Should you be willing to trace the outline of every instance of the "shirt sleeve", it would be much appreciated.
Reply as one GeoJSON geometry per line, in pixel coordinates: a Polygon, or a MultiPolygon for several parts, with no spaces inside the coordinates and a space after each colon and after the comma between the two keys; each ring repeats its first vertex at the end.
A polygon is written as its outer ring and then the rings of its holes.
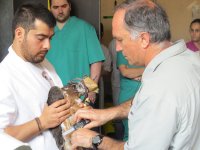
{"type": "Polygon", "coordinates": [[[100,43],[97,37],[96,32],[94,28],[94,27],[88,25],[88,28],[84,30],[86,30],[87,50],[88,48],[87,52],[88,50],[89,62],[90,64],[101,61],[105,60],[105,59],[100,43]]]}
{"type": "Polygon", "coordinates": [[[1,149],[12,150],[17,148],[23,145],[26,146],[24,145],[28,146],[28,144],[26,143],[24,143],[20,141],[5,133],[0,133],[1,148],[1,149]]]}
{"type": "Polygon", "coordinates": [[[6,74],[1,72],[0,79],[0,89],[1,93],[0,98],[0,131],[3,131],[7,126],[12,124],[15,121],[17,113],[17,108],[16,103],[14,99],[14,96],[11,94],[11,90],[10,86],[12,85],[9,80],[8,77],[5,77],[6,74]]]}

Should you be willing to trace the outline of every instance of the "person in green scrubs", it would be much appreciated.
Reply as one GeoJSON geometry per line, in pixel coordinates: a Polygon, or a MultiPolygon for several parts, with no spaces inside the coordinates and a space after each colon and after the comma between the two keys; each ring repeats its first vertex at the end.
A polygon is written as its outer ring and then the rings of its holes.
{"type": "MultiPolygon", "coordinates": [[[[50,0],[50,8],[52,13],[56,19],[57,23],[56,27],[54,29],[55,34],[52,38],[51,43],[51,48],[46,56],[48,60],[52,63],[61,79],[65,86],[70,80],[77,78],[81,78],[85,76],[89,76],[98,83],[100,75],[102,62],[105,58],[99,41],[96,34],[94,27],[85,21],[78,18],[74,16],[70,16],[71,4],[70,0],[50,0]]],[[[88,95],[90,100],[95,101],[95,93],[89,93],[88,95]]]]}
{"type": "MultiPolygon", "coordinates": [[[[141,81],[140,81],[142,74],[144,70],[144,67],[130,65],[123,55],[121,51],[119,52],[117,52],[117,65],[119,69],[120,73],[120,93],[119,95],[118,104],[120,104],[128,100],[133,99],[133,98],[138,90],[141,84],[141,81]]],[[[126,141],[128,140],[128,119],[123,119],[125,120],[122,120],[124,127],[124,136],[123,140],[126,141]]]]}

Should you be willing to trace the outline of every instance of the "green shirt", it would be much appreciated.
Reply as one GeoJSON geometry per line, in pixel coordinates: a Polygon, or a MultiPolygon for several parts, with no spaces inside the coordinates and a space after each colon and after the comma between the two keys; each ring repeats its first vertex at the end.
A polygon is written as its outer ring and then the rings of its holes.
{"type": "Polygon", "coordinates": [[[54,30],[55,34],[52,39],[51,42],[51,48],[48,53],[47,55],[47,59],[52,63],[61,79],[64,85],[66,85],[69,81],[70,80],[77,78],[81,78],[86,75],[90,76],[90,65],[96,62],[98,62],[104,60],[104,55],[101,46],[97,37],[96,32],[93,26],[92,26],[86,22],[76,17],[70,17],[67,21],[64,26],[61,30],[56,26],[54,30]]]}
{"type": "MultiPolygon", "coordinates": [[[[133,80],[125,77],[120,74],[120,92],[118,102],[119,104],[131,99],[132,98],[134,97],[139,88],[141,84],[141,82],[139,81],[133,80]]],[[[117,52],[117,66],[119,67],[121,65],[125,65],[129,68],[140,68],[140,66],[138,66],[130,65],[123,55],[122,52],[117,52]]],[[[129,134],[128,125],[128,120],[126,119],[121,120],[123,121],[124,129],[124,136],[123,140],[126,141],[128,140],[128,132],[129,134]]]]}
{"type": "MultiPolygon", "coordinates": [[[[141,82],[139,81],[133,80],[125,77],[120,74],[120,93],[118,101],[119,103],[123,103],[125,101],[129,100],[129,99],[134,97],[136,93],[140,86],[141,82]]],[[[139,66],[130,65],[123,55],[122,52],[117,52],[117,66],[119,67],[121,65],[125,65],[129,67],[130,68],[138,68],[139,66]]]]}

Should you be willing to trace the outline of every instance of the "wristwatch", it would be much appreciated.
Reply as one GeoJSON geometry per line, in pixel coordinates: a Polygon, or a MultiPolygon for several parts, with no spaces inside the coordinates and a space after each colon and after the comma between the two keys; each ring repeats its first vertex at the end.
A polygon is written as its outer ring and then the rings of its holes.
{"type": "Polygon", "coordinates": [[[102,142],[104,136],[102,135],[96,135],[96,136],[92,138],[92,145],[94,150],[98,150],[98,147],[102,142]]]}

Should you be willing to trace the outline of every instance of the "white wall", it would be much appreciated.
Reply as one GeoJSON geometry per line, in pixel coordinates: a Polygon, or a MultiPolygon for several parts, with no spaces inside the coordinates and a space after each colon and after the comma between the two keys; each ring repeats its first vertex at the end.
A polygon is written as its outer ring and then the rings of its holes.
{"type": "Polygon", "coordinates": [[[0,0],[0,61],[4,58],[8,51],[7,50],[12,41],[12,34],[11,29],[12,25],[13,11],[13,1],[11,0],[0,0]]]}

